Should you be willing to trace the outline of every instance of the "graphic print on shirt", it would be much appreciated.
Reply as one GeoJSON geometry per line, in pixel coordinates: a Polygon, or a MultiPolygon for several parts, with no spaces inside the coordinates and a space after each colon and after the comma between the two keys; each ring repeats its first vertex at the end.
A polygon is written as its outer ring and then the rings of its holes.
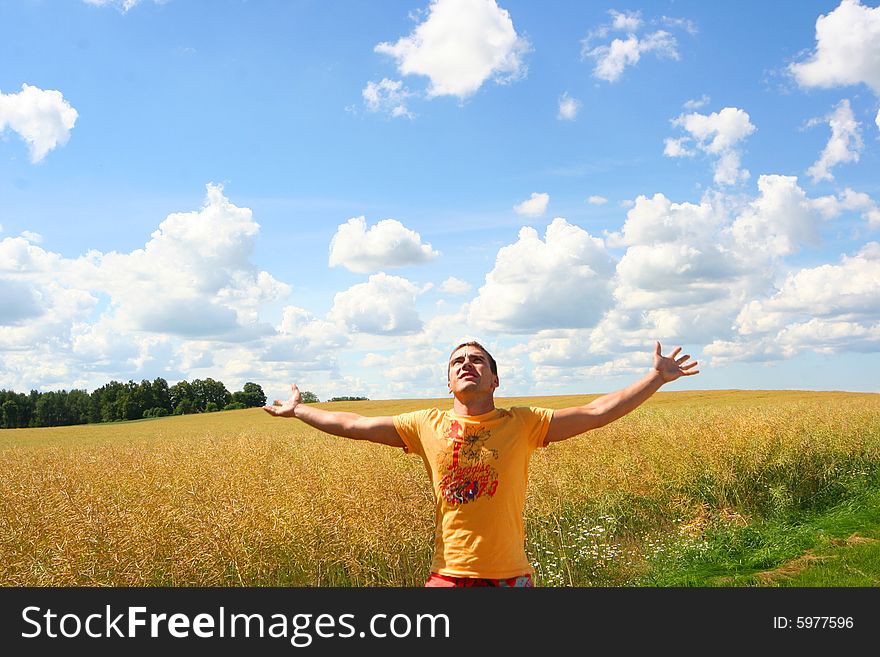
{"type": "Polygon", "coordinates": [[[467,429],[454,419],[445,434],[449,447],[438,455],[438,472],[444,473],[439,482],[440,495],[450,504],[459,505],[474,501],[483,495],[494,496],[498,485],[498,472],[490,463],[498,458],[498,450],[486,448],[485,444],[492,435],[488,428],[467,429]]]}

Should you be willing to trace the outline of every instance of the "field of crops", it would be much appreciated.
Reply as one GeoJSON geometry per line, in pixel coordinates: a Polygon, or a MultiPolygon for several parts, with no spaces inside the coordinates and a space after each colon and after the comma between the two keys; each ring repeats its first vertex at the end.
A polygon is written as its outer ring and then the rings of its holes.
{"type": "MultiPolygon", "coordinates": [[[[433,496],[421,460],[396,449],[324,435],[295,420],[275,419],[256,409],[122,423],[0,431],[0,586],[420,586],[426,577],[432,549],[433,496]]],[[[668,551],[699,550],[709,533],[828,508],[876,488],[880,479],[880,394],[760,391],[660,392],[637,411],[607,427],[538,451],[532,462],[526,513],[527,547],[540,586],[638,585],[658,556],[668,551]]],[[[371,415],[392,414],[433,405],[448,406],[449,400],[339,402],[321,405],[371,415]]],[[[588,401],[589,396],[498,399],[499,406],[532,404],[557,408],[588,401]]]]}

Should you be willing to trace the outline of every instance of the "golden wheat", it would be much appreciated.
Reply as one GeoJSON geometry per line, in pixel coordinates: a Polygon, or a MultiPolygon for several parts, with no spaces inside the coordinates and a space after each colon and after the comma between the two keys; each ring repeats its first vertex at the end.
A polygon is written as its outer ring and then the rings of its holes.
{"type": "MultiPolygon", "coordinates": [[[[419,586],[427,575],[433,536],[432,492],[420,460],[395,449],[325,435],[297,421],[274,419],[257,409],[134,422],[0,432],[0,586],[332,586],[336,585],[419,586]]],[[[643,407],[612,425],[537,452],[532,464],[526,513],[530,555],[538,561],[546,583],[579,583],[571,571],[573,561],[589,559],[595,577],[597,568],[623,563],[639,530],[673,521],[694,532],[714,518],[747,523],[749,514],[773,505],[802,504],[841,482],[872,476],[880,463],[880,396],[868,394],[716,391],[696,393],[658,393],[643,407]],[[569,541],[576,528],[580,544],[569,541]]],[[[344,402],[323,405],[373,415],[399,413],[448,400],[344,402]]],[[[531,404],[557,408],[586,401],[585,396],[500,399],[498,405],[531,404]]]]}

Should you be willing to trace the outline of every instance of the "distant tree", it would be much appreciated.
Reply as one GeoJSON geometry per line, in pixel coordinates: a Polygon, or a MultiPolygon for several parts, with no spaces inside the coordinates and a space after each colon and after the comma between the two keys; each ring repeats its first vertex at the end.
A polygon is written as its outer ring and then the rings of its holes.
{"type": "Polygon", "coordinates": [[[192,382],[192,386],[194,406],[197,412],[206,412],[208,403],[213,403],[216,410],[223,407],[227,404],[232,401],[232,396],[221,382],[208,378],[203,380],[197,379],[192,382]]]}
{"type": "Polygon", "coordinates": [[[0,427],[5,428],[15,428],[19,427],[19,407],[14,399],[7,399],[0,407],[0,427]]]}
{"type": "MultiPolygon", "coordinates": [[[[226,411],[235,410],[240,410],[248,408],[247,405],[241,402],[233,401],[225,406],[222,410],[226,411]]],[[[234,393],[234,395],[239,393],[234,393]]]]}
{"type": "Polygon", "coordinates": [[[67,400],[71,422],[73,424],[84,424],[91,421],[91,399],[87,391],[74,389],[68,393],[67,400]]]}
{"type": "Polygon", "coordinates": [[[35,421],[37,427],[59,426],[71,424],[66,391],[51,391],[40,394],[35,407],[35,421]]]}
{"type": "Polygon", "coordinates": [[[90,419],[94,422],[109,422],[124,419],[123,408],[127,395],[126,385],[114,380],[94,391],[91,395],[90,419]]]}
{"type": "Polygon", "coordinates": [[[169,388],[169,395],[171,406],[174,410],[174,414],[193,413],[195,395],[191,384],[187,380],[182,380],[169,388]],[[184,411],[178,411],[182,408],[189,409],[184,411]]]}
{"type": "Polygon", "coordinates": [[[341,396],[339,397],[333,397],[329,400],[330,402],[341,401],[357,401],[368,400],[368,397],[360,396],[341,396]]]}
{"type": "Polygon", "coordinates": [[[304,403],[316,403],[320,401],[318,397],[314,393],[310,391],[301,391],[301,401],[304,403]]]}
{"type": "MultiPolygon", "coordinates": [[[[131,380],[126,383],[113,380],[89,393],[85,390],[66,390],[43,392],[32,390],[28,395],[0,389],[0,428],[41,427],[140,419],[203,412],[213,412],[222,409],[230,410],[264,405],[266,398],[261,387],[253,382],[246,383],[243,390],[232,396],[222,382],[209,378],[190,382],[183,380],[170,387],[165,379],[158,377],[152,381],[145,379],[137,383],[131,380]]],[[[309,399],[318,400],[311,393],[309,399]]]]}
{"type": "Polygon", "coordinates": [[[179,415],[190,414],[195,412],[194,408],[194,404],[190,398],[183,398],[174,409],[174,415],[179,415]]]}
{"type": "Polygon", "coordinates": [[[155,404],[154,408],[162,408],[166,410],[166,414],[170,414],[173,410],[173,406],[171,402],[170,391],[167,381],[164,378],[158,377],[152,382],[152,389],[154,404],[155,404]]]}
{"type": "Polygon", "coordinates": [[[233,402],[244,404],[247,407],[263,407],[266,403],[266,396],[260,385],[252,382],[248,382],[244,384],[242,391],[233,392],[232,398],[233,402]]]}

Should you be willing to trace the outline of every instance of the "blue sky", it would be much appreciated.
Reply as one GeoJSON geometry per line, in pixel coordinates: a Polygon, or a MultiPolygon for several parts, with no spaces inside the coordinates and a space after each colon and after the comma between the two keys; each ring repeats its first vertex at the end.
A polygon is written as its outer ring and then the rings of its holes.
{"type": "Polygon", "coordinates": [[[596,393],[621,387],[647,370],[654,341],[683,348],[700,362],[701,375],[674,383],[675,389],[780,388],[880,391],[880,10],[854,0],[720,3],[665,1],[633,3],[442,0],[416,2],[171,0],[13,0],[0,6],[0,387],[14,390],[93,389],[111,380],[216,378],[233,390],[254,380],[271,396],[286,396],[290,381],[319,394],[386,398],[443,397],[450,347],[472,338],[487,344],[500,363],[501,395],[596,393]]]}

